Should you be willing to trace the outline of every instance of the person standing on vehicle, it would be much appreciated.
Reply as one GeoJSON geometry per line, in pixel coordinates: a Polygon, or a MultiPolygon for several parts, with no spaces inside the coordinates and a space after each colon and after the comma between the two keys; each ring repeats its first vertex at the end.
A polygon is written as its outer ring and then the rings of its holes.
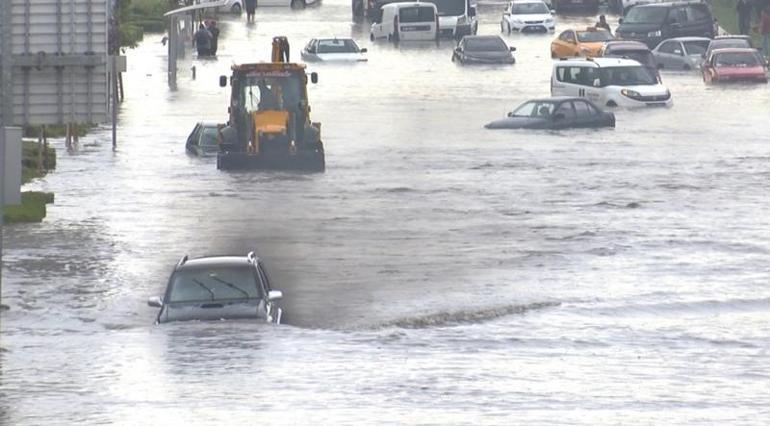
{"type": "Polygon", "coordinates": [[[203,23],[199,24],[199,28],[194,35],[194,39],[193,41],[197,49],[198,57],[202,57],[209,56],[210,54],[212,36],[203,23]]]}
{"type": "Polygon", "coordinates": [[[211,35],[210,54],[212,56],[216,56],[218,45],[218,39],[220,32],[219,28],[217,26],[217,21],[213,20],[209,20],[207,28],[211,35]]]}
{"type": "Polygon", "coordinates": [[[738,15],[739,27],[739,33],[745,35],[749,34],[751,17],[751,14],[753,7],[750,0],[738,0],[736,6],[736,10],[738,15]]]}
{"type": "Polygon", "coordinates": [[[611,35],[612,33],[611,29],[610,27],[606,20],[606,16],[604,15],[600,15],[599,17],[599,21],[595,24],[595,28],[600,29],[604,29],[610,33],[611,35]]]}

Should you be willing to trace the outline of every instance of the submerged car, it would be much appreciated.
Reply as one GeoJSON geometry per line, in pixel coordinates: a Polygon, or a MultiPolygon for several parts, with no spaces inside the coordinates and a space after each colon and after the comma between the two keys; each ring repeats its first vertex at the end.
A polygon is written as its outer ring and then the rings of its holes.
{"type": "Polygon", "coordinates": [[[767,83],[766,63],[760,56],[757,50],[745,48],[731,48],[727,49],[718,49],[713,51],[703,66],[702,71],[703,79],[705,83],[739,82],[754,82],[767,83]]]}
{"type": "Polygon", "coordinates": [[[219,128],[220,124],[214,123],[201,122],[196,125],[191,133],[188,137],[186,143],[186,151],[192,155],[203,156],[214,156],[220,151],[220,137],[219,128]]]}
{"type": "Polygon", "coordinates": [[[464,64],[515,64],[515,59],[512,52],[516,50],[515,47],[510,47],[498,36],[486,36],[473,35],[469,36],[464,36],[458,44],[453,53],[452,60],[464,64]]]}
{"type": "Polygon", "coordinates": [[[702,55],[701,66],[710,55],[711,55],[712,51],[719,49],[736,48],[745,48],[749,49],[754,48],[750,37],[745,35],[726,35],[724,36],[718,36],[711,40],[706,50],[702,55]]]}
{"type": "Polygon", "coordinates": [[[489,129],[551,129],[584,128],[615,127],[615,117],[613,113],[603,111],[592,102],[584,98],[572,97],[553,97],[553,98],[530,100],[518,107],[505,118],[488,123],[485,127],[489,129]]]}
{"type": "Polygon", "coordinates": [[[551,44],[551,58],[586,57],[592,57],[597,56],[604,43],[614,39],[611,33],[605,30],[591,27],[582,30],[564,30],[551,44]]]}
{"type": "Polygon", "coordinates": [[[313,39],[305,46],[301,52],[302,59],[307,62],[364,62],[368,60],[364,54],[368,50],[365,48],[360,48],[352,38],[320,38],[318,39],[313,39]]]}
{"type": "Polygon", "coordinates": [[[703,56],[708,47],[711,39],[704,37],[680,37],[665,40],[656,46],[652,51],[659,69],[672,70],[693,70],[698,68],[703,60],[703,56]]]}
{"type": "Polygon", "coordinates": [[[501,25],[501,31],[510,35],[512,31],[527,32],[546,32],[555,30],[556,20],[552,12],[543,0],[516,0],[508,2],[502,16],[501,25]]]}
{"type": "Polygon", "coordinates": [[[648,46],[643,43],[635,41],[609,41],[600,49],[599,56],[608,57],[625,58],[635,60],[647,68],[651,72],[656,75],[658,74],[658,68],[654,57],[648,46]]]}
{"type": "Polygon", "coordinates": [[[169,280],[164,297],[152,297],[148,299],[148,306],[161,308],[155,323],[164,323],[174,321],[202,320],[258,319],[268,322],[280,324],[283,312],[276,302],[283,297],[280,291],[272,290],[268,277],[261,262],[251,251],[245,256],[214,256],[189,259],[185,255],[177,264],[169,280]]]}

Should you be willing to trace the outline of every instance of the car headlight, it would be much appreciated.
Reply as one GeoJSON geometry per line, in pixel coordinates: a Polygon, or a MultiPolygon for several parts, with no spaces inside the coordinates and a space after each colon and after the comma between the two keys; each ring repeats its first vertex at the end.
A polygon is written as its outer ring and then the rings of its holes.
{"type": "Polygon", "coordinates": [[[648,32],[647,36],[650,37],[661,37],[662,35],[662,31],[660,30],[656,30],[658,31],[648,32]]]}
{"type": "Polygon", "coordinates": [[[641,97],[640,93],[636,91],[627,89],[621,89],[621,94],[632,99],[636,99],[641,97]]]}

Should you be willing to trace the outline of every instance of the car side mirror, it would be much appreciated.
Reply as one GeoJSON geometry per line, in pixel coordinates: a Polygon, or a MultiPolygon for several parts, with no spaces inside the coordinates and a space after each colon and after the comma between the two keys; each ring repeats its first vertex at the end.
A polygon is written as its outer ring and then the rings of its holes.
{"type": "Polygon", "coordinates": [[[223,75],[222,74],[219,78],[219,86],[222,87],[226,87],[227,85],[227,77],[223,75]]]}
{"type": "Polygon", "coordinates": [[[510,48],[509,48],[511,52],[515,52],[516,51],[516,47],[511,46],[510,48]]]}
{"type": "Polygon", "coordinates": [[[556,121],[564,120],[565,119],[565,115],[562,113],[558,113],[553,116],[553,120],[556,121]]]}
{"type": "Polygon", "coordinates": [[[471,6],[469,9],[468,14],[469,17],[475,17],[476,15],[476,8],[475,6],[471,6]]]}
{"type": "Polygon", "coordinates": [[[282,299],[283,296],[281,291],[277,290],[270,290],[268,293],[268,301],[273,301],[277,300],[282,299]]]}
{"type": "Polygon", "coordinates": [[[366,53],[368,51],[367,48],[361,48],[359,52],[362,53],[366,53]]]}
{"type": "Polygon", "coordinates": [[[153,297],[148,298],[147,302],[148,306],[153,307],[161,308],[163,303],[162,302],[162,298],[157,296],[153,296],[153,297]]]}
{"type": "Polygon", "coordinates": [[[512,112],[508,112],[507,115],[507,117],[513,117],[514,115],[514,113],[512,112]]]}
{"type": "Polygon", "coordinates": [[[310,77],[312,83],[315,84],[318,82],[318,74],[315,72],[311,72],[310,77]]]}
{"type": "Polygon", "coordinates": [[[622,24],[624,21],[624,19],[623,18],[619,18],[618,20],[618,24],[622,24]]]}

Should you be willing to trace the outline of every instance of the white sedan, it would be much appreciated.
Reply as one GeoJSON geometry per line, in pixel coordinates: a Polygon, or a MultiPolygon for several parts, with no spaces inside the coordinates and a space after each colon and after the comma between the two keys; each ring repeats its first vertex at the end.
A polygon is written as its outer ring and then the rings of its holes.
{"type": "Polygon", "coordinates": [[[301,54],[302,59],[307,62],[365,62],[367,59],[364,54],[368,50],[365,48],[360,48],[352,38],[320,38],[318,39],[313,39],[302,49],[301,54]]]}
{"type": "Polygon", "coordinates": [[[501,22],[501,31],[505,33],[509,34],[513,31],[525,32],[529,31],[544,32],[555,31],[556,20],[548,6],[541,0],[515,0],[509,2],[503,14],[501,22]]]}

